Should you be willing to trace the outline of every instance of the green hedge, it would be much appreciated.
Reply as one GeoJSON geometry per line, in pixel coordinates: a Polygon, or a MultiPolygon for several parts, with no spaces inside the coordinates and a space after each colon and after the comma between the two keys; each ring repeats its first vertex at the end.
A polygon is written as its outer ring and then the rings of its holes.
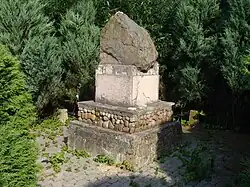
{"type": "Polygon", "coordinates": [[[32,102],[31,96],[27,90],[26,87],[23,74],[19,71],[19,62],[8,52],[4,46],[0,45],[0,119],[1,117],[0,126],[0,143],[1,147],[0,152],[0,186],[9,187],[36,186],[37,176],[36,178],[37,168],[36,164],[37,154],[37,149],[35,145],[35,141],[30,137],[28,128],[36,118],[36,116],[32,102]]]}

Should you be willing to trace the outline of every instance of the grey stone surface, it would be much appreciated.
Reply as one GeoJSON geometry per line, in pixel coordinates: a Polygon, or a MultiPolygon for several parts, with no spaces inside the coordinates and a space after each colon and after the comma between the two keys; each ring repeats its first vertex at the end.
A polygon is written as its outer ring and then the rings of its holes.
{"type": "Polygon", "coordinates": [[[142,167],[150,163],[157,157],[159,157],[164,153],[170,152],[174,147],[180,143],[181,127],[179,123],[170,123],[144,131],[138,133],[130,134],[119,132],[114,131],[94,126],[90,126],[82,122],[77,121],[73,121],[70,123],[69,130],[70,134],[69,139],[69,145],[71,149],[75,149],[79,150],[83,149],[90,153],[93,156],[104,154],[110,156],[119,162],[127,161],[137,169],[142,167]]]}
{"type": "Polygon", "coordinates": [[[141,108],[139,107],[135,107],[131,111],[129,107],[115,106],[100,103],[91,101],[86,101],[82,102],[79,102],[80,110],[78,116],[78,120],[85,122],[90,125],[99,126],[104,128],[108,128],[116,131],[120,131],[128,133],[140,132],[149,129],[156,127],[156,126],[164,124],[172,120],[172,113],[173,115],[172,107],[173,103],[160,101],[149,104],[145,107],[141,108]]]}
{"type": "Polygon", "coordinates": [[[138,25],[125,14],[122,12],[117,12],[109,21],[106,25],[102,30],[101,34],[100,55],[101,60],[100,64],[115,64],[132,65],[136,66],[139,70],[146,71],[152,67],[156,61],[158,54],[155,47],[153,42],[148,32],[143,28],[138,25]]]}
{"type": "Polygon", "coordinates": [[[116,105],[129,106],[142,106],[153,102],[157,102],[159,97],[159,67],[158,63],[154,63],[156,64],[147,72],[140,72],[135,66],[131,65],[102,64],[99,65],[96,71],[95,78],[96,93],[95,94],[95,101],[100,103],[116,105]]]}
{"type": "MultiPolygon", "coordinates": [[[[126,187],[135,186],[145,187],[146,185],[149,187],[166,187],[170,186],[175,187],[201,187],[206,186],[217,187],[233,184],[236,177],[236,174],[231,171],[232,163],[236,161],[235,157],[237,152],[233,150],[221,151],[225,149],[225,145],[217,144],[215,139],[210,132],[209,135],[214,142],[203,141],[204,144],[208,143],[212,151],[213,150],[220,149],[216,151],[218,156],[215,161],[215,170],[211,178],[212,179],[203,179],[200,181],[190,182],[185,184],[183,179],[184,175],[185,165],[176,157],[169,156],[159,163],[160,162],[151,162],[140,170],[135,172],[131,172],[126,170],[121,170],[120,168],[113,166],[109,166],[105,164],[100,164],[93,161],[93,157],[89,158],[78,158],[69,153],[65,153],[65,157],[69,157],[69,161],[62,164],[60,173],[53,172],[50,163],[43,163],[43,168],[39,178],[40,178],[39,185],[43,187],[99,187],[122,186],[126,187]],[[79,168],[79,171],[65,171],[70,166],[79,168]],[[233,152],[234,153],[230,156],[229,152],[233,152]]],[[[187,134],[184,130],[183,143],[190,140],[191,144],[187,144],[188,149],[193,149],[194,144],[205,136],[203,135],[197,137],[192,133],[187,134]]],[[[40,144],[41,156],[45,151],[46,153],[45,144],[40,144]]],[[[37,141],[47,141],[49,140],[39,137],[37,141]]],[[[63,144],[62,138],[58,138],[58,144],[63,144]]],[[[50,147],[55,146],[52,141],[50,147]]],[[[41,157],[39,157],[38,162],[42,161],[41,157]]],[[[228,135],[230,138],[236,135],[228,135]]],[[[62,135],[63,138],[66,135],[62,135]]],[[[64,127],[65,131],[66,127],[64,127]]]]}

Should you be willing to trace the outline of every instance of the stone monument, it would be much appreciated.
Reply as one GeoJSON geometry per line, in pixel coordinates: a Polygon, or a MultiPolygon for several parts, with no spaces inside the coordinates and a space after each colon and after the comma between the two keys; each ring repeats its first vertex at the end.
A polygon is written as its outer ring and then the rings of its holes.
{"type": "Polygon", "coordinates": [[[159,87],[159,66],[156,60],[158,55],[154,44],[148,32],[143,28],[139,26],[125,14],[121,12],[117,12],[110,20],[102,30],[101,34],[100,49],[100,62],[95,74],[96,88],[95,101],[87,101],[79,102],[79,117],[77,121],[71,121],[69,129],[69,146],[73,149],[84,149],[93,156],[103,154],[111,156],[118,162],[128,161],[136,168],[142,167],[163,154],[171,151],[174,146],[180,142],[181,126],[178,122],[172,122],[172,107],[175,103],[160,101],[158,97],[159,87]]]}

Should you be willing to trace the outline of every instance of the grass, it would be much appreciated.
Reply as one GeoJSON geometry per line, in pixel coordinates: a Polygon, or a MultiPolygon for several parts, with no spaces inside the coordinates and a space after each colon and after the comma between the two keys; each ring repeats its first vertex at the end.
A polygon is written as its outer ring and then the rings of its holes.
{"type": "Polygon", "coordinates": [[[123,169],[134,172],[135,170],[135,169],[132,164],[128,161],[125,160],[121,163],[116,163],[114,159],[109,157],[110,156],[104,155],[97,155],[93,160],[98,163],[100,163],[107,164],[111,166],[113,165],[120,168],[121,169],[123,169]]]}
{"type": "Polygon", "coordinates": [[[108,164],[109,165],[114,165],[115,163],[114,159],[111,158],[105,155],[97,155],[97,157],[93,159],[95,162],[108,164]]]}
{"type": "Polygon", "coordinates": [[[214,155],[213,155],[209,152],[208,148],[203,145],[198,145],[197,147],[190,151],[187,150],[183,147],[180,148],[171,155],[171,156],[175,156],[179,158],[183,163],[185,167],[185,169],[184,178],[186,182],[194,181],[198,180],[202,180],[210,177],[213,171],[214,165],[214,155]]]}

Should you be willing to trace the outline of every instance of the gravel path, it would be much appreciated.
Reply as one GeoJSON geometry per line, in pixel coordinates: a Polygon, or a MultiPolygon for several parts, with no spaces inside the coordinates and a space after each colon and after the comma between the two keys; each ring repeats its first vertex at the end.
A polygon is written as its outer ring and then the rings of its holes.
{"type": "MultiPolygon", "coordinates": [[[[197,142],[203,141],[209,144],[210,149],[216,153],[214,174],[210,178],[194,182],[184,183],[184,178],[185,166],[179,158],[172,156],[167,157],[159,162],[154,162],[141,170],[142,171],[133,172],[125,170],[115,166],[111,166],[95,162],[91,157],[86,158],[65,150],[64,136],[57,136],[53,139],[49,139],[47,134],[42,134],[37,138],[37,142],[40,146],[40,154],[38,162],[42,165],[41,173],[39,175],[39,183],[40,187],[123,187],[156,187],[177,186],[196,187],[215,186],[222,187],[228,184],[232,184],[236,178],[238,170],[236,169],[240,161],[240,155],[236,153],[233,155],[233,147],[229,148],[223,147],[225,142],[219,142],[226,139],[223,136],[215,141],[214,136],[210,134],[206,137],[202,134],[193,134],[184,131],[183,141],[188,143],[188,149],[191,149],[197,146],[197,142]],[[57,168],[51,161],[53,156],[55,163],[59,163],[57,168]]],[[[64,132],[66,132],[66,127],[62,127],[64,132]]]]}

